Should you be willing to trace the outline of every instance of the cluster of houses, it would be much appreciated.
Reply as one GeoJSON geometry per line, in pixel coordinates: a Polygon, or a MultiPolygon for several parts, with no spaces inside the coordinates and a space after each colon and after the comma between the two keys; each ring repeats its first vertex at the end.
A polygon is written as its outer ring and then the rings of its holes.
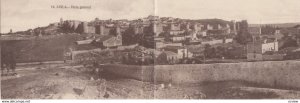
{"type": "MultiPolygon", "coordinates": [[[[133,20],[111,20],[101,20],[97,18],[89,22],[74,20],[65,20],[61,19],[58,23],[53,23],[46,27],[37,28],[26,32],[30,35],[36,35],[40,36],[49,34],[61,34],[68,33],[80,35],[84,35],[84,38],[77,41],[74,44],[70,49],[70,51],[78,53],[83,53],[91,51],[116,51],[124,53],[118,57],[123,63],[132,64],[175,64],[186,60],[198,58],[199,59],[208,59],[212,58],[223,59],[246,59],[249,61],[274,60],[295,59],[300,59],[300,51],[299,47],[300,43],[300,25],[288,28],[283,28],[263,26],[257,27],[249,27],[246,20],[237,21],[226,21],[218,19],[197,20],[193,20],[168,17],[149,16],[144,18],[133,20]],[[236,37],[245,32],[250,33],[252,41],[244,45],[240,44],[236,45],[236,37]],[[217,46],[226,52],[228,52],[211,58],[206,57],[205,51],[213,53],[217,51],[217,46]],[[240,56],[236,56],[232,58],[222,56],[228,54],[243,54],[240,56]],[[208,51],[206,47],[212,47],[215,51],[208,51]],[[294,40],[296,42],[289,42],[294,40]]],[[[16,34],[11,31],[11,35],[16,34]]],[[[72,55],[73,59],[77,56],[72,55]]]]}
{"type": "MultiPolygon", "coordinates": [[[[145,18],[130,21],[126,20],[100,20],[96,18],[94,21],[88,22],[84,22],[72,20],[60,21],[57,25],[59,26],[68,32],[73,32],[81,34],[89,34],[93,35],[86,39],[75,42],[76,45],[74,50],[100,49],[116,49],[125,46],[127,41],[123,39],[125,36],[132,35],[132,37],[136,36],[140,36],[144,37],[145,41],[142,41],[139,46],[141,46],[146,49],[142,51],[151,51],[151,53],[144,53],[135,59],[146,58],[146,55],[151,55],[152,60],[158,59],[154,61],[162,61],[158,63],[176,63],[180,60],[193,57],[193,51],[189,52],[188,48],[184,45],[205,45],[207,44],[212,45],[217,44],[228,43],[233,42],[233,35],[235,35],[239,29],[238,22],[233,21],[224,23],[210,23],[202,24],[198,22],[168,17],[149,16],[145,18]],[[225,35],[220,38],[215,38],[214,35],[225,35]],[[127,32],[131,30],[133,32],[127,32]]],[[[138,55],[138,52],[131,52],[132,55],[138,55]]],[[[136,61],[144,61],[143,59],[136,61]]],[[[130,60],[135,60],[131,58],[130,60]]]]}
{"type": "Polygon", "coordinates": [[[133,44],[138,46],[131,48],[131,51],[124,51],[124,55],[121,57],[124,62],[135,64],[175,64],[183,60],[199,57],[199,55],[204,56],[203,51],[205,45],[220,45],[234,42],[234,38],[241,30],[246,30],[251,34],[253,38],[252,42],[245,44],[246,52],[246,57],[248,61],[267,60],[282,60],[286,54],[281,54],[278,52],[280,47],[280,42],[284,36],[279,29],[274,32],[270,35],[263,35],[261,28],[248,27],[247,21],[243,20],[239,22],[232,21],[218,22],[204,22],[168,17],[148,16],[148,17],[135,20],[100,20],[97,18],[90,22],[86,22],[70,20],[65,21],[61,20],[57,25],[58,25],[68,32],[75,32],[81,34],[91,34],[91,36],[85,39],[76,42],[75,50],[100,49],[116,49],[133,44]],[[129,41],[135,41],[136,37],[140,37],[141,41],[128,44],[129,41]],[[192,49],[188,47],[199,47],[199,49],[192,49]],[[127,37],[127,40],[123,39],[127,37]]]}

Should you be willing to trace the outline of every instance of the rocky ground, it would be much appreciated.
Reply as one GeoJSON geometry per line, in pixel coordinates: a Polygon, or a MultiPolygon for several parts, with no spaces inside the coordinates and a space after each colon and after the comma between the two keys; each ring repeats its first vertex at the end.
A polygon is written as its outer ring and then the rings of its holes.
{"type": "Polygon", "coordinates": [[[107,73],[102,73],[95,69],[95,68],[79,66],[71,66],[67,64],[53,64],[51,65],[45,64],[35,65],[19,66],[16,71],[17,75],[1,76],[1,98],[4,99],[300,99],[300,91],[294,90],[289,90],[265,88],[254,86],[250,84],[235,81],[219,82],[196,84],[183,84],[179,85],[171,84],[154,84],[131,79],[120,78],[107,73]]]}

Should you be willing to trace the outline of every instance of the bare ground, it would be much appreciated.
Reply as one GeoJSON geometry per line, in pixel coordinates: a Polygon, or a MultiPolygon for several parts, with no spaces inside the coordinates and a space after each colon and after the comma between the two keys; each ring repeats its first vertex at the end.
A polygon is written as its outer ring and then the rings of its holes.
{"type": "Polygon", "coordinates": [[[156,84],[130,79],[119,78],[119,77],[106,73],[100,74],[95,73],[94,68],[87,68],[80,66],[70,66],[67,64],[54,64],[50,65],[43,64],[39,65],[33,65],[17,67],[17,75],[13,76],[1,76],[1,98],[4,99],[300,99],[300,91],[294,90],[289,90],[266,88],[259,87],[246,83],[234,81],[205,83],[199,84],[183,84],[179,85],[173,84],[165,84],[164,87],[160,84],[156,84]]]}

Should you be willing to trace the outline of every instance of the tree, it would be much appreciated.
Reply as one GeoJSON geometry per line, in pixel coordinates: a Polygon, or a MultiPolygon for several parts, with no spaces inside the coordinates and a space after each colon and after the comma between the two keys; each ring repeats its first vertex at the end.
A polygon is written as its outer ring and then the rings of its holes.
{"type": "Polygon", "coordinates": [[[235,39],[236,39],[237,42],[244,45],[251,41],[252,41],[252,35],[251,37],[250,33],[243,31],[245,32],[242,31],[240,32],[239,32],[235,39]]]}
{"type": "Polygon", "coordinates": [[[285,39],[283,45],[279,48],[282,49],[288,47],[298,47],[297,40],[293,39],[289,37],[290,38],[287,38],[285,39]]]}
{"type": "Polygon", "coordinates": [[[128,28],[130,29],[127,29],[124,33],[122,37],[124,37],[122,39],[122,43],[126,45],[129,45],[134,44],[138,42],[137,39],[138,41],[138,35],[134,34],[134,32],[133,28],[128,28]]]}
{"type": "Polygon", "coordinates": [[[240,30],[239,28],[238,33],[235,39],[236,39],[237,42],[241,44],[245,44],[252,40],[252,37],[248,31],[248,24],[246,20],[244,20],[239,23],[240,27],[240,30]]]}
{"type": "Polygon", "coordinates": [[[226,49],[224,47],[220,46],[219,45],[216,49],[216,57],[220,57],[218,58],[224,57],[226,53],[226,49]]]}
{"type": "Polygon", "coordinates": [[[209,53],[209,49],[211,48],[211,45],[207,44],[205,44],[204,51],[204,56],[207,57],[209,53]]]}

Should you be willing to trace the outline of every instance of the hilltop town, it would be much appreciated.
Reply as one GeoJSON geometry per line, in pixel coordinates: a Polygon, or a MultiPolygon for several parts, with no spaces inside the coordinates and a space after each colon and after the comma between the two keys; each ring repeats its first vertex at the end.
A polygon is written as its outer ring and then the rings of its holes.
{"type": "Polygon", "coordinates": [[[97,18],[91,21],[67,20],[61,19],[44,27],[40,27],[27,30],[15,32],[11,31],[0,36],[1,56],[1,98],[9,99],[18,98],[61,99],[114,99],[118,98],[161,99],[218,99],[223,98],[230,99],[234,98],[241,99],[265,98],[269,99],[280,98],[290,99],[299,98],[299,79],[300,39],[300,25],[295,25],[287,27],[268,25],[251,26],[246,20],[236,21],[228,21],[220,19],[204,19],[194,20],[169,17],[148,16],[148,17],[132,20],[101,20],[97,18]]]}
{"type": "Polygon", "coordinates": [[[82,35],[81,37],[64,48],[64,56],[73,62],[82,63],[87,61],[105,63],[117,63],[133,65],[172,64],[193,64],[212,63],[233,62],[254,61],[287,60],[300,58],[300,51],[299,47],[300,41],[300,25],[282,28],[269,25],[264,25],[253,27],[249,27],[247,20],[237,21],[227,21],[219,19],[205,19],[195,20],[166,17],[151,16],[134,20],[101,20],[97,18],[91,21],[65,20],[62,19],[58,22],[49,24],[49,26],[36,28],[25,31],[4,34],[0,37],[3,39],[11,37],[24,39],[28,38],[37,37],[43,38],[52,37],[56,35],[82,35]]]}
{"type": "Polygon", "coordinates": [[[0,53],[1,85],[0,96],[2,103],[12,103],[47,102],[48,100],[62,102],[77,100],[91,102],[96,102],[109,99],[131,99],[164,100],[168,99],[177,100],[182,99],[203,102],[207,100],[211,103],[215,99],[220,102],[224,99],[240,102],[258,99],[265,103],[269,101],[284,100],[288,103],[299,103],[300,93],[300,0],[1,0],[0,33],[0,53]]]}

